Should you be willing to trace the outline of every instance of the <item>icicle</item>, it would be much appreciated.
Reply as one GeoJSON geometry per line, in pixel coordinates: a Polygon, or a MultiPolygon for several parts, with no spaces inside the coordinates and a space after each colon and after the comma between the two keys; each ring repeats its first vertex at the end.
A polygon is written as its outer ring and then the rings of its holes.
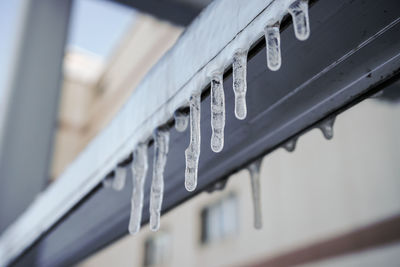
{"type": "Polygon", "coordinates": [[[126,179],[127,172],[127,168],[121,166],[117,166],[115,170],[115,176],[113,181],[112,186],[114,190],[120,191],[124,188],[126,179]]]}
{"type": "Polygon", "coordinates": [[[211,83],[211,124],[212,128],[211,147],[214,152],[218,152],[222,151],[224,144],[224,138],[225,116],[225,101],[223,85],[223,76],[220,72],[213,75],[211,83]]]}
{"type": "Polygon", "coordinates": [[[221,191],[225,189],[229,177],[228,177],[221,180],[206,188],[205,191],[209,193],[212,193],[216,191],[221,191]]]}
{"type": "Polygon", "coordinates": [[[113,177],[109,175],[107,176],[103,179],[102,184],[104,188],[111,188],[113,185],[113,177]]]}
{"type": "Polygon", "coordinates": [[[189,191],[195,190],[197,183],[198,164],[200,153],[200,144],[201,140],[200,125],[200,114],[201,103],[200,105],[201,98],[200,94],[196,95],[193,95],[190,100],[190,142],[189,146],[185,151],[186,168],[185,171],[185,188],[189,191]]]}
{"type": "Polygon", "coordinates": [[[262,217],[261,208],[260,187],[260,168],[262,160],[263,159],[259,159],[248,166],[248,169],[250,173],[251,187],[252,191],[252,195],[254,212],[254,226],[257,230],[262,228],[262,217]]]}
{"type": "Polygon", "coordinates": [[[132,171],[133,183],[133,192],[131,202],[131,210],[129,226],[129,232],[132,234],[139,232],[141,224],[142,213],[143,203],[145,178],[146,178],[148,167],[147,144],[142,144],[137,145],[138,146],[133,153],[132,171]]]}
{"type": "Polygon", "coordinates": [[[247,112],[246,100],[247,82],[247,51],[240,51],[235,52],[233,59],[233,88],[235,96],[235,114],[236,118],[242,120],[246,118],[247,112]]]}
{"type": "Polygon", "coordinates": [[[150,229],[153,231],[158,231],[160,224],[160,215],[163,197],[164,187],[164,171],[167,159],[168,150],[169,146],[169,134],[168,130],[162,129],[158,129],[153,133],[154,139],[154,152],[153,175],[150,197],[150,229]]]}
{"type": "Polygon", "coordinates": [[[297,141],[297,137],[296,137],[294,138],[293,138],[289,140],[281,146],[283,147],[283,148],[289,152],[293,152],[295,150],[297,141]]]}
{"type": "Polygon", "coordinates": [[[322,132],[324,136],[327,140],[329,140],[333,138],[333,132],[334,134],[333,128],[335,120],[335,117],[332,117],[322,122],[318,127],[322,132]]]}
{"type": "Polygon", "coordinates": [[[280,33],[279,28],[280,24],[278,22],[274,24],[266,26],[264,30],[265,32],[266,45],[267,57],[267,64],[269,69],[273,71],[277,71],[281,66],[281,61],[280,40],[280,33]]]}
{"type": "Polygon", "coordinates": [[[188,123],[189,118],[188,114],[180,111],[176,111],[174,114],[175,124],[175,129],[179,132],[183,132],[186,130],[188,123]]]}
{"type": "Polygon", "coordinates": [[[296,0],[289,6],[288,11],[291,15],[292,17],[293,25],[296,37],[300,40],[307,40],[310,34],[310,29],[308,11],[308,0],[296,0]]]}

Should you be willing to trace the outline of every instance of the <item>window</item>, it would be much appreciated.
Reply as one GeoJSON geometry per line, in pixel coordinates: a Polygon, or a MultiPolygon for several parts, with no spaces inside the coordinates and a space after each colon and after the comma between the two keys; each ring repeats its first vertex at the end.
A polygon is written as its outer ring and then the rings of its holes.
{"type": "Polygon", "coordinates": [[[211,243],[225,239],[234,235],[238,232],[238,217],[237,198],[235,194],[230,194],[224,198],[219,201],[208,206],[203,209],[201,213],[201,244],[211,243]]]}
{"type": "Polygon", "coordinates": [[[160,231],[148,238],[145,243],[145,250],[144,261],[143,266],[158,266],[164,264],[168,261],[169,250],[170,244],[170,234],[164,231],[160,231]]]}

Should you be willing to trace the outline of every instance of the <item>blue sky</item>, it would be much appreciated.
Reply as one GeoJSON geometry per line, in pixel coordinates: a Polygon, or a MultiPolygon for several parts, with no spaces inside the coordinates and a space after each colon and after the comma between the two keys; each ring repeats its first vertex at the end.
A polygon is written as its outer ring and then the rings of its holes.
{"type": "Polygon", "coordinates": [[[68,45],[75,46],[91,52],[105,58],[109,56],[115,46],[129,27],[133,23],[135,16],[135,12],[134,10],[112,2],[104,0],[76,0],[73,7],[68,41],[68,45]]]}

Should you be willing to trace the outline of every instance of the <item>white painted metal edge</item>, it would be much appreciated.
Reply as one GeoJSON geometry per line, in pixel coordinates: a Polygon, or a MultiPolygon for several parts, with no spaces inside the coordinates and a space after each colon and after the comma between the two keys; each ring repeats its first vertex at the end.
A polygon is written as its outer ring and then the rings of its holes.
{"type": "Polygon", "coordinates": [[[218,0],[209,5],[187,29],[174,46],[150,71],[136,89],[124,106],[107,127],[99,134],[95,138],[55,182],[49,186],[11,226],[0,236],[0,266],[5,266],[17,257],[65,214],[86,195],[122,160],[132,151],[138,143],[147,139],[155,128],[165,123],[172,117],[175,110],[188,104],[188,99],[194,92],[198,92],[205,88],[210,81],[209,74],[216,70],[223,70],[232,63],[233,54],[238,49],[247,49],[263,35],[264,28],[268,23],[279,21],[287,12],[287,7],[295,0],[254,0],[250,1],[236,0],[218,0]]]}

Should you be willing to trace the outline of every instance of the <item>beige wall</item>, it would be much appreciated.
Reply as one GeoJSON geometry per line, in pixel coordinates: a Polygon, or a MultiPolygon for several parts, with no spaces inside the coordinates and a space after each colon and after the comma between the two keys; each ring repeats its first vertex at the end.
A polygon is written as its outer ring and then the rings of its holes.
{"type": "MultiPolygon", "coordinates": [[[[261,170],[261,187],[263,222],[263,230],[253,230],[253,214],[250,190],[249,174],[245,169],[231,176],[225,191],[212,193],[203,193],[173,210],[161,218],[161,228],[170,232],[172,237],[170,258],[168,266],[247,266],[312,243],[334,237],[372,223],[400,214],[400,166],[397,162],[400,158],[400,125],[398,121],[400,114],[400,104],[393,104],[369,99],[338,116],[335,125],[335,135],[332,141],[326,141],[319,130],[312,130],[300,138],[295,153],[289,153],[282,149],[278,149],[264,158],[261,170]],[[200,226],[200,212],[203,207],[229,193],[236,192],[239,200],[239,232],[237,236],[214,244],[203,246],[199,244],[200,226]]],[[[145,239],[153,234],[146,225],[138,235],[125,237],[104,249],[81,263],[81,267],[122,266],[142,266],[143,260],[145,239]]],[[[310,264],[310,266],[397,266],[399,257],[400,245],[394,244],[389,246],[338,257],[310,264]]]]}
{"type": "Polygon", "coordinates": [[[99,76],[102,72],[104,63],[100,58],[85,51],[75,49],[71,49],[64,58],[64,77],[61,94],[59,117],[54,150],[51,174],[53,179],[59,175],[63,171],[67,164],[73,160],[85,144],[82,141],[82,137],[85,133],[89,112],[95,97],[94,91],[95,84],[99,76]]]}

